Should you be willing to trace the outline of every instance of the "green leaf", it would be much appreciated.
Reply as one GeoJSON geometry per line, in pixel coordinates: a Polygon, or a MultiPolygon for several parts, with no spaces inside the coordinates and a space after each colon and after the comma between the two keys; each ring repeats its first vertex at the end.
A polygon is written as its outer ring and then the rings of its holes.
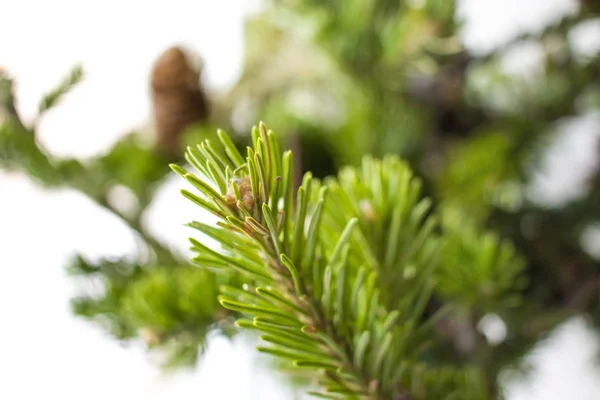
{"type": "Polygon", "coordinates": [[[255,330],[275,336],[298,342],[315,343],[315,340],[309,335],[301,331],[297,326],[292,329],[289,325],[284,328],[274,327],[269,324],[262,323],[258,325],[253,321],[241,319],[236,321],[236,325],[242,328],[255,330]]]}
{"type": "Polygon", "coordinates": [[[340,326],[346,323],[346,302],[345,295],[347,264],[347,260],[350,247],[347,244],[343,252],[342,259],[336,268],[337,281],[336,282],[336,309],[335,318],[340,326]]]}
{"type": "MultiPolygon", "coordinates": [[[[297,351],[292,351],[271,347],[257,347],[258,351],[272,355],[282,358],[293,360],[297,362],[311,362],[316,364],[314,365],[319,365],[324,364],[328,365],[332,369],[336,369],[340,367],[338,365],[331,364],[324,360],[322,361],[320,360],[324,358],[322,355],[303,352],[296,350],[297,351]]],[[[306,364],[302,366],[312,366],[310,365],[306,364]]],[[[296,362],[296,366],[300,366],[296,362]]],[[[315,367],[316,368],[322,368],[320,367],[315,367]]]]}
{"type": "Polygon", "coordinates": [[[294,181],[293,180],[293,157],[291,151],[286,151],[283,156],[283,191],[284,195],[283,200],[283,215],[284,219],[283,226],[283,241],[284,251],[287,251],[291,249],[292,231],[292,215],[293,201],[292,197],[294,181]]]}
{"type": "Polygon", "coordinates": [[[257,328],[262,329],[267,327],[277,329],[283,330],[287,330],[293,332],[298,332],[299,327],[296,323],[290,324],[289,322],[285,321],[271,319],[267,317],[255,317],[253,321],[257,328]]]}
{"type": "Polygon", "coordinates": [[[258,150],[259,149],[258,142],[259,137],[260,139],[260,134],[259,130],[257,126],[253,126],[252,130],[251,131],[252,140],[253,148],[258,150]]]}
{"type": "Polygon", "coordinates": [[[232,167],[231,163],[228,162],[227,159],[217,152],[212,145],[211,141],[207,139],[202,144],[203,148],[211,155],[212,159],[218,161],[220,168],[225,169],[223,168],[232,167]]]}
{"type": "Polygon", "coordinates": [[[242,167],[245,163],[243,158],[227,134],[223,131],[219,129],[217,132],[218,137],[225,149],[226,153],[229,158],[233,163],[236,168],[242,167]]]}
{"type": "Polygon", "coordinates": [[[264,341],[287,348],[291,350],[296,351],[300,353],[304,353],[313,355],[316,357],[322,357],[327,350],[319,347],[317,343],[311,341],[301,342],[295,339],[289,339],[279,336],[268,335],[264,335],[259,338],[264,341]]]}
{"type": "Polygon", "coordinates": [[[338,394],[331,394],[313,391],[310,391],[306,393],[312,396],[325,399],[336,400],[342,400],[346,398],[342,395],[338,394]]]}
{"type": "Polygon", "coordinates": [[[260,277],[268,281],[272,280],[272,278],[266,271],[262,270],[260,265],[255,265],[253,261],[247,258],[231,257],[221,254],[211,249],[191,237],[190,241],[194,247],[196,249],[204,255],[208,256],[225,263],[230,267],[243,272],[260,277]]]}
{"type": "Polygon", "coordinates": [[[365,329],[369,320],[372,318],[371,314],[377,311],[370,306],[374,299],[373,293],[377,278],[377,273],[374,271],[370,271],[366,284],[359,291],[356,322],[355,327],[356,331],[361,332],[365,329]]]}
{"type": "Polygon", "coordinates": [[[252,148],[248,147],[247,150],[247,162],[251,185],[252,194],[255,200],[254,208],[260,211],[260,208],[265,201],[265,199],[261,197],[260,184],[260,180],[259,175],[258,168],[255,161],[254,152],[252,148]]]}
{"type": "Polygon", "coordinates": [[[358,314],[358,304],[359,300],[358,298],[360,289],[363,287],[363,284],[365,272],[365,267],[361,266],[358,271],[357,275],[354,281],[353,288],[351,293],[350,302],[350,309],[353,316],[356,317],[358,314]]]}
{"type": "Polygon", "coordinates": [[[239,232],[243,233],[247,233],[245,228],[246,228],[243,221],[236,217],[231,215],[227,215],[225,219],[229,222],[229,226],[238,229],[239,232]]]}
{"type": "MultiPolygon", "coordinates": [[[[269,205],[270,209],[277,213],[279,208],[278,204],[280,199],[280,193],[281,179],[279,176],[273,180],[269,199],[269,205]]],[[[279,223],[277,229],[279,233],[281,227],[279,223]]]]}
{"type": "Polygon", "coordinates": [[[176,173],[180,176],[183,177],[188,173],[184,168],[176,164],[169,164],[169,167],[176,173]]]}
{"type": "Polygon", "coordinates": [[[259,153],[255,153],[255,163],[258,174],[260,191],[261,199],[262,203],[267,204],[269,203],[269,187],[267,184],[267,172],[266,172],[262,157],[259,153]]]}
{"type": "Polygon", "coordinates": [[[205,176],[209,176],[209,172],[206,168],[205,164],[205,160],[201,153],[189,146],[188,145],[185,157],[189,164],[195,167],[201,174],[205,176]]]}
{"type": "Polygon", "coordinates": [[[370,376],[377,376],[381,369],[383,360],[385,356],[388,352],[393,337],[391,332],[387,332],[382,342],[376,346],[376,350],[372,354],[375,356],[370,365],[370,376]]]}
{"type": "Polygon", "coordinates": [[[268,235],[270,234],[270,230],[261,225],[257,220],[251,217],[245,217],[245,222],[254,230],[258,233],[262,235],[268,235]]]}
{"type": "Polygon", "coordinates": [[[300,360],[299,360],[294,362],[294,363],[297,367],[301,367],[320,368],[334,370],[340,368],[340,365],[333,363],[325,361],[300,360]]]}
{"type": "MultiPolygon", "coordinates": [[[[204,160],[204,165],[210,161],[213,165],[216,171],[218,171],[219,175],[223,177],[223,181],[225,178],[224,170],[225,166],[219,160],[219,159],[214,157],[208,149],[204,142],[200,144],[195,146],[198,152],[202,157],[198,159],[204,160]]],[[[209,171],[207,167],[207,171],[209,171]]]]}
{"type": "Polygon", "coordinates": [[[263,215],[270,233],[272,242],[275,248],[277,256],[281,255],[283,250],[282,251],[281,245],[279,241],[277,226],[275,221],[271,210],[267,204],[263,204],[262,207],[263,215]]]}
{"type": "Polygon", "coordinates": [[[325,200],[327,193],[327,187],[323,187],[320,192],[320,198],[316,205],[315,210],[312,216],[306,241],[306,247],[305,256],[303,262],[303,269],[307,270],[314,265],[314,261],[316,249],[318,241],[319,229],[322,219],[325,200]]]}
{"type": "Polygon", "coordinates": [[[302,309],[291,301],[285,298],[281,295],[275,292],[274,290],[262,287],[257,287],[256,290],[257,293],[266,298],[285,307],[293,310],[302,314],[306,314],[306,311],[302,309]]]}
{"type": "Polygon", "coordinates": [[[325,344],[327,348],[337,356],[339,360],[343,360],[344,362],[348,362],[347,356],[343,348],[331,337],[327,334],[320,332],[315,332],[314,335],[317,338],[324,344],[325,344]]]}
{"type": "Polygon", "coordinates": [[[226,308],[235,311],[248,314],[263,316],[285,321],[289,322],[293,324],[302,325],[294,317],[289,315],[274,308],[266,306],[262,306],[250,305],[224,299],[219,302],[226,308]]]}
{"type": "Polygon", "coordinates": [[[226,218],[225,213],[217,208],[212,204],[203,199],[184,189],[181,189],[181,194],[188,199],[198,205],[204,209],[221,218],[226,218]]]}
{"type": "Polygon", "coordinates": [[[280,151],[278,143],[276,137],[272,131],[267,131],[267,141],[268,147],[270,151],[270,166],[272,170],[272,180],[281,179],[282,171],[282,160],[280,151]]]}
{"type": "Polygon", "coordinates": [[[332,315],[332,301],[331,296],[332,298],[331,287],[331,281],[332,275],[331,266],[327,266],[324,273],[323,282],[323,290],[322,301],[324,313],[326,318],[330,319],[332,315]]]}
{"type": "Polygon", "coordinates": [[[340,257],[345,246],[350,239],[353,231],[358,222],[358,218],[352,218],[348,223],[341,235],[337,243],[329,262],[331,265],[335,265],[338,261],[339,257],[340,257]]]}
{"type": "Polygon", "coordinates": [[[382,333],[389,332],[387,331],[391,330],[398,320],[400,315],[399,311],[398,310],[394,310],[388,314],[383,322],[382,329],[381,328],[382,333]]]}
{"type": "Polygon", "coordinates": [[[196,256],[191,259],[191,261],[197,265],[202,267],[217,268],[223,269],[229,266],[227,263],[221,260],[216,259],[211,257],[200,256],[196,256]]]}
{"type": "Polygon", "coordinates": [[[351,396],[355,396],[360,395],[361,391],[360,392],[360,387],[355,388],[355,389],[342,386],[335,386],[331,385],[326,387],[326,390],[331,393],[336,393],[351,396]]]}
{"type": "Polygon", "coordinates": [[[241,289],[227,285],[221,285],[219,289],[223,296],[218,299],[219,301],[224,300],[232,300],[237,302],[241,302],[251,304],[256,304],[268,307],[272,305],[264,299],[259,296],[253,291],[249,291],[241,289]]]}
{"type": "Polygon", "coordinates": [[[292,261],[289,257],[284,254],[280,254],[280,260],[284,266],[288,269],[292,278],[295,290],[297,295],[301,296],[303,293],[298,272],[292,261]]]}
{"type": "Polygon", "coordinates": [[[368,331],[364,331],[361,335],[359,340],[355,347],[354,356],[354,366],[357,371],[364,371],[364,364],[367,351],[370,341],[370,334],[368,331]]]}
{"type": "Polygon", "coordinates": [[[245,247],[252,247],[254,244],[246,237],[232,231],[219,226],[215,227],[198,221],[193,221],[189,223],[185,225],[192,228],[206,235],[225,246],[232,249],[238,245],[245,247]]]}
{"type": "Polygon", "coordinates": [[[304,226],[306,218],[307,206],[310,196],[312,176],[309,172],[304,177],[302,186],[299,188],[297,196],[297,206],[294,230],[292,241],[291,254],[291,259],[298,265],[302,265],[302,259],[301,259],[304,249],[304,226]]]}
{"type": "Polygon", "coordinates": [[[227,214],[234,215],[235,211],[222,197],[218,192],[206,183],[198,178],[194,175],[187,173],[184,178],[209,198],[219,205],[222,209],[227,211],[227,214]]]}
{"type": "Polygon", "coordinates": [[[225,181],[225,176],[223,172],[218,170],[213,163],[209,160],[207,162],[207,169],[209,172],[214,182],[216,182],[222,195],[225,195],[227,191],[227,185],[225,181]]]}

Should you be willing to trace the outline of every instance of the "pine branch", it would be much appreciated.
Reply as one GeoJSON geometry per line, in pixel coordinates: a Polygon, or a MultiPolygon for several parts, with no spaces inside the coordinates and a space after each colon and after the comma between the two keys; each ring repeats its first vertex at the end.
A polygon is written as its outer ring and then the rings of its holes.
{"type": "Polygon", "coordinates": [[[77,65],[71,69],[70,73],[66,76],[58,86],[44,96],[40,102],[38,108],[38,117],[53,107],[57,105],[61,98],[73,89],[83,78],[83,69],[81,65],[77,65]]]}
{"type": "Polygon", "coordinates": [[[222,287],[220,301],[225,308],[253,317],[238,321],[239,326],[264,332],[262,339],[270,346],[259,347],[259,351],[290,360],[295,367],[308,369],[326,390],[317,396],[329,398],[394,399],[398,398],[433,399],[434,394],[469,388],[465,398],[481,398],[483,391],[471,384],[456,388],[456,382],[473,373],[451,369],[437,369],[420,361],[428,346],[426,339],[437,316],[423,321],[422,314],[432,290],[433,255],[438,241],[432,231],[432,223],[422,223],[428,207],[427,202],[417,205],[419,189],[405,165],[392,157],[380,162],[366,158],[362,173],[371,178],[372,190],[365,192],[350,169],[340,176],[341,187],[334,179],[322,183],[306,173],[297,192],[294,211],[293,188],[293,158],[290,152],[280,155],[274,134],[262,124],[252,132],[253,148],[248,148],[245,162],[224,133],[218,133],[225,152],[217,152],[208,141],[188,150],[187,159],[202,174],[203,179],[176,165],[171,168],[200,192],[201,196],[182,189],[184,196],[222,219],[216,228],[196,221],[189,225],[222,244],[221,251],[214,250],[194,239],[189,239],[197,255],[192,261],[204,267],[233,269],[246,278],[242,288],[222,287]],[[395,256],[375,244],[389,228],[396,231],[386,244],[397,248],[395,256]],[[406,266],[406,260],[415,262],[410,273],[400,269],[400,280],[392,266],[406,266]],[[356,208],[362,200],[372,205],[374,213],[356,208]],[[401,215],[384,224],[389,213],[399,209],[401,215]],[[379,228],[376,234],[368,235],[374,228],[379,228]],[[383,266],[387,260],[388,271],[383,266]]]}
{"type": "MultiPolygon", "coordinates": [[[[157,259],[167,265],[182,264],[175,255],[145,230],[141,223],[142,208],[133,216],[126,216],[110,204],[107,198],[108,191],[113,183],[114,177],[123,174],[118,161],[125,156],[130,163],[132,155],[143,159],[144,164],[159,165],[161,160],[149,154],[127,138],[115,146],[113,152],[86,165],[75,159],[56,159],[36,142],[36,123],[30,128],[25,126],[16,111],[14,103],[13,82],[4,72],[0,71],[0,110],[5,109],[8,114],[7,119],[0,127],[0,164],[6,167],[23,170],[46,186],[53,187],[67,186],[77,190],[84,194],[98,205],[111,213],[121,220],[140,237],[145,244],[156,253],[157,259]],[[106,177],[107,172],[114,176],[106,177]]],[[[40,102],[37,120],[46,112],[58,104],[61,98],[76,86],[83,78],[83,70],[81,66],[75,66],[56,88],[47,93],[40,102]]],[[[145,192],[151,181],[144,181],[141,188],[135,187],[135,193],[143,207],[149,203],[145,192]]],[[[125,184],[139,184],[139,179],[130,179],[125,184]]],[[[146,178],[155,180],[165,174],[155,174],[146,178]]]]}
{"type": "Polygon", "coordinates": [[[166,367],[194,366],[199,353],[205,345],[207,335],[212,330],[218,330],[221,334],[230,335],[236,330],[228,312],[219,306],[216,291],[221,284],[236,281],[232,275],[189,269],[189,264],[153,236],[142,224],[142,214],[150,203],[158,182],[168,172],[165,159],[153,149],[145,146],[133,135],[124,136],[108,153],[83,162],[75,158],[57,158],[47,151],[36,140],[36,126],[42,114],[57,105],[60,100],[82,77],[82,71],[78,66],[55,89],[50,91],[40,103],[38,116],[30,127],[21,121],[14,104],[13,81],[0,70],[0,167],[24,172],[47,188],[70,188],[76,190],[122,221],[134,234],[140,247],[139,257],[135,261],[126,256],[118,259],[102,259],[91,262],[79,257],[67,266],[70,273],[93,281],[102,288],[72,298],[72,309],[75,314],[100,325],[118,340],[142,339],[150,350],[157,351],[166,358],[161,364],[166,367]],[[137,207],[129,212],[123,212],[109,200],[110,190],[117,185],[127,186],[136,198],[137,207]]]}

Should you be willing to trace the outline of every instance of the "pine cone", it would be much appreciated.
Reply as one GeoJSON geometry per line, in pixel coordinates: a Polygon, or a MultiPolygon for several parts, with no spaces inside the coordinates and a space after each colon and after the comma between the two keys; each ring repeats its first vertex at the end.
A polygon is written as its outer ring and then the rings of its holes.
{"type": "Polygon", "coordinates": [[[163,52],[155,63],[151,76],[152,96],[154,111],[155,126],[157,137],[157,148],[172,156],[179,154],[179,136],[187,127],[194,123],[203,122],[207,120],[209,113],[208,103],[200,82],[201,71],[193,65],[183,49],[176,47],[171,47],[163,52]]]}

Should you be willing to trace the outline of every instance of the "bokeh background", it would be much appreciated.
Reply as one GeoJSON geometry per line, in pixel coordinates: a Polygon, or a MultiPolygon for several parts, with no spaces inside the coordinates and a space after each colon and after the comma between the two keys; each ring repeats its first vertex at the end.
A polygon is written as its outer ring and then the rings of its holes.
{"type": "MultiPolygon", "coordinates": [[[[192,399],[270,399],[293,398],[292,389],[252,350],[253,340],[238,335],[232,340],[209,333],[207,349],[195,368],[165,372],[139,339],[119,342],[105,330],[73,315],[71,299],[99,288],[71,276],[65,269],[76,252],[91,260],[137,254],[137,239],[128,225],[75,189],[42,187],[27,174],[17,171],[0,171],[0,311],[2,318],[0,337],[0,399],[25,399],[56,395],[64,399],[192,399]]],[[[254,105],[242,102],[251,93],[269,90],[269,81],[252,80],[247,63],[252,22],[268,6],[259,1],[110,1],[87,3],[68,1],[3,0],[0,4],[0,65],[13,76],[17,110],[24,124],[36,124],[37,141],[54,157],[89,159],[105,153],[132,131],[151,132],[153,116],[151,82],[153,63],[168,46],[181,45],[201,55],[204,63],[202,81],[206,92],[224,99],[214,112],[231,112],[231,128],[244,130],[254,105]],[[39,100],[74,66],[82,63],[85,78],[49,112],[36,121],[39,100]]],[[[542,45],[532,40],[520,43],[498,59],[498,73],[518,79],[511,89],[501,92],[482,71],[480,96],[487,97],[491,116],[531,112],[531,120],[546,118],[553,123],[528,128],[555,131],[540,151],[535,170],[529,174],[527,196],[548,207],[558,207],[587,194],[589,178],[599,166],[597,141],[600,136],[600,116],[593,105],[568,114],[565,104],[527,109],[529,103],[544,103],[534,96],[561,97],[561,85],[526,95],[516,89],[530,81],[535,88],[541,73],[550,84],[566,78],[565,86],[574,85],[573,76],[554,76],[550,67],[543,67],[552,37],[542,45]]],[[[587,319],[574,316],[527,356],[536,369],[524,382],[507,377],[508,399],[600,399],[600,374],[594,367],[598,349],[598,334],[587,319]]],[[[483,57],[522,35],[541,35],[547,27],[578,13],[588,2],[569,0],[463,0],[457,2],[456,13],[464,22],[457,35],[470,53],[483,57]]],[[[180,182],[173,176],[162,180],[144,214],[143,227],[170,248],[185,254],[188,229],[183,226],[198,211],[179,195],[180,182]]],[[[591,18],[568,34],[569,51],[597,68],[600,45],[600,19],[591,18]]],[[[586,254],[596,261],[600,256],[600,229],[591,222],[579,239],[586,254]]],[[[287,129],[284,112],[271,105],[259,116],[276,129],[287,129]]],[[[291,101],[301,112],[314,113],[314,100],[299,93],[291,101]]],[[[126,190],[117,189],[110,194],[124,207],[134,201],[126,190]]],[[[597,74],[586,87],[592,104],[600,83],[597,74]]],[[[410,154],[411,140],[398,146],[398,153],[410,154]]],[[[426,27],[409,34],[428,36],[426,27]]],[[[335,121],[336,109],[323,117],[335,121]]],[[[432,87],[423,93],[437,93],[440,88],[432,87]]],[[[504,330],[492,321],[489,329],[504,330]]],[[[415,8],[425,1],[413,0],[415,8]]],[[[424,60],[420,68],[431,68],[424,60]]],[[[264,73],[274,75],[279,68],[264,73]]]]}

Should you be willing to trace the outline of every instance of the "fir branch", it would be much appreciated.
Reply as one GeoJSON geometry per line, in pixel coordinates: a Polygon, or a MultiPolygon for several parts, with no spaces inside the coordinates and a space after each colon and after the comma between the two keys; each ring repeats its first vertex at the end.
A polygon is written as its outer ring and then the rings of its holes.
{"type": "Polygon", "coordinates": [[[40,102],[38,108],[38,117],[56,105],[65,94],[66,94],[84,78],[83,69],[81,65],[74,66],[69,74],[65,77],[59,85],[44,96],[40,102]]]}
{"type": "MultiPolygon", "coordinates": [[[[262,331],[269,347],[259,347],[259,351],[293,361],[296,367],[311,370],[325,390],[324,396],[379,400],[409,396],[421,381],[439,375],[437,370],[429,368],[420,375],[412,368],[427,346],[424,333],[434,324],[420,321],[432,289],[433,257],[438,241],[432,230],[433,223],[425,218],[429,204],[419,200],[419,185],[413,181],[407,168],[392,156],[381,163],[366,158],[360,176],[350,170],[340,175],[341,186],[331,179],[323,185],[308,173],[304,177],[297,193],[295,204],[290,192],[294,182],[292,154],[274,151],[275,139],[262,123],[252,131],[254,148],[248,148],[245,164],[233,151],[225,134],[218,133],[229,159],[213,163],[214,167],[233,172],[224,195],[214,190],[220,173],[203,174],[213,182],[207,182],[173,164],[172,169],[201,192],[202,198],[190,198],[197,204],[221,215],[222,221],[216,229],[197,223],[191,224],[218,241],[222,247],[220,254],[191,238],[193,249],[199,254],[194,260],[203,266],[230,267],[247,279],[247,288],[256,287],[255,291],[245,292],[241,289],[223,288],[220,303],[230,310],[251,316],[252,320],[240,320],[237,325],[262,331]],[[396,208],[402,213],[394,222],[402,227],[388,246],[397,246],[401,252],[390,260],[388,271],[383,266],[385,246],[377,251],[388,225],[385,221],[396,208]],[[398,269],[405,275],[411,261],[419,268],[412,273],[415,280],[397,279],[398,269]],[[365,200],[375,205],[376,214],[361,212],[360,200],[365,200]],[[400,293],[390,296],[394,288],[401,289],[400,293]]],[[[188,156],[200,173],[204,173],[212,154],[188,150],[188,156]]]]}

